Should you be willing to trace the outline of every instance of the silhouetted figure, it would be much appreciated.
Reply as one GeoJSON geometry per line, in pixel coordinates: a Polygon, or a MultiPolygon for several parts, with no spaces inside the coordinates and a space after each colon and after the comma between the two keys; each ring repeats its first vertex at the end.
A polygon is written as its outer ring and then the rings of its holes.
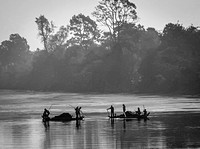
{"type": "Polygon", "coordinates": [[[144,116],[147,116],[147,110],[145,109],[143,110],[144,116]]]}
{"type": "Polygon", "coordinates": [[[125,114],[126,110],[126,107],[123,103],[122,107],[123,105],[123,113],[126,118],[126,112],[125,114]]]}
{"type": "Polygon", "coordinates": [[[81,108],[82,107],[77,106],[75,109],[76,119],[80,118],[82,113],[81,108]]]}
{"type": "Polygon", "coordinates": [[[114,116],[114,108],[111,104],[111,107],[106,110],[110,110],[109,109],[111,110],[111,114],[110,117],[113,118],[114,116]]]}
{"type": "Polygon", "coordinates": [[[79,109],[79,117],[82,117],[83,115],[83,113],[80,106],[79,109]]]}
{"type": "Polygon", "coordinates": [[[45,107],[42,117],[44,122],[45,121],[49,119],[50,112],[49,111],[49,109],[48,111],[45,107]]]}
{"type": "Polygon", "coordinates": [[[78,119],[79,115],[79,109],[78,105],[75,109],[76,119],[78,119]]]}
{"type": "Polygon", "coordinates": [[[139,106],[138,109],[136,112],[139,116],[141,113],[139,106]]]}

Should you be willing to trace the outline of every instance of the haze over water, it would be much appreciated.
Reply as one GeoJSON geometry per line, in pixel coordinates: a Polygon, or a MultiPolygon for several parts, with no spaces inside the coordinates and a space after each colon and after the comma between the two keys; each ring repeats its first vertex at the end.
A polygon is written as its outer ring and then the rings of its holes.
{"type": "Polygon", "coordinates": [[[47,149],[45,148],[54,149],[66,148],[85,149],[91,148],[107,149],[118,148],[116,149],[129,148],[200,148],[200,139],[200,99],[198,98],[175,97],[138,95],[122,94],[82,94],[42,92],[8,91],[5,90],[0,92],[0,148],[17,148],[21,149],[26,148],[47,149]],[[106,109],[112,104],[115,108],[115,110],[118,114],[122,113],[122,104],[126,105],[128,110],[132,111],[136,110],[138,106],[143,110],[143,104],[146,109],[151,112],[150,120],[146,121],[139,121],[135,120],[127,121],[117,119],[113,121],[107,118],[107,113],[106,109]],[[85,116],[85,120],[78,123],[74,121],[65,123],[59,122],[50,122],[49,127],[45,127],[42,122],[41,117],[44,108],[50,108],[51,116],[55,116],[64,112],[68,112],[74,115],[74,111],[73,106],[81,106],[85,116]]]}

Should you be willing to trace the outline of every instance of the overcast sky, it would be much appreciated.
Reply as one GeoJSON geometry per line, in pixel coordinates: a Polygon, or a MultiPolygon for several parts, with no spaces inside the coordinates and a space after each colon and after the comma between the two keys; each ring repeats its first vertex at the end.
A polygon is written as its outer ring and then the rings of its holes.
{"type": "MultiPolygon", "coordinates": [[[[21,36],[27,39],[29,45],[32,51],[36,49],[37,47],[42,48],[42,44],[40,44],[40,40],[37,34],[37,26],[35,22],[35,18],[41,16],[39,15],[44,15],[49,21],[53,21],[56,26],[59,27],[62,25],[68,25],[70,20],[72,16],[77,14],[82,13],[87,16],[91,14],[95,9],[94,9],[97,5],[99,0],[0,0],[0,42],[9,39],[9,35],[12,34],[17,33],[21,36]]],[[[200,26],[200,0],[129,0],[137,5],[137,9],[136,9],[139,19],[138,23],[142,24],[145,28],[149,27],[153,27],[158,30],[162,30],[167,23],[176,23],[179,21],[183,26],[187,27],[192,24],[195,26],[200,26]]]]}

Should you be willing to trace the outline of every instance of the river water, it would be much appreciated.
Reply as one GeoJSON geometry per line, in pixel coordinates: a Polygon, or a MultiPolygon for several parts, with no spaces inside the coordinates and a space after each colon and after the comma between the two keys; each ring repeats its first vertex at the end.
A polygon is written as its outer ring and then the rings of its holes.
{"type": "Polygon", "coordinates": [[[43,92],[21,91],[16,91],[2,90],[0,93],[0,149],[69,149],[121,149],[144,148],[200,148],[200,98],[179,97],[175,97],[148,95],[112,94],[87,94],[65,93],[43,92]],[[122,104],[126,104],[127,110],[134,111],[139,107],[143,110],[144,106],[150,113],[150,120],[145,121],[132,120],[126,121],[121,119],[117,119],[113,121],[107,118],[107,113],[106,109],[111,105],[113,105],[117,114],[122,113],[122,104]],[[84,121],[59,122],[50,122],[49,125],[45,125],[40,118],[44,108],[50,109],[51,117],[60,114],[64,112],[68,112],[74,115],[74,106],[81,106],[85,117],[84,121]]]}

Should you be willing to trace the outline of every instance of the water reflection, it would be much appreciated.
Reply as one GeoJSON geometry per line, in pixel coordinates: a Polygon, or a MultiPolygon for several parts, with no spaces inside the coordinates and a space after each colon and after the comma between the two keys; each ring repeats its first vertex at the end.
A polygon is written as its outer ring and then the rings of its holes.
{"type": "Polygon", "coordinates": [[[43,121],[43,124],[46,129],[48,129],[50,125],[49,126],[49,121],[43,121]]]}
{"type": "MultiPolygon", "coordinates": [[[[158,137],[154,137],[154,140],[151,139],[151,132],[152,131],[148,132],[148,123],[141,121],[134,121],[116,120],[113,119],[109,120],[94,121],[92,120],[82,121],[78,121],[66,123],[51,123],[49,127],[44,126],[45,138],[43,143],[44,148],[54,148],[65,147],[78,149],[83,148],[102,148],[106,149],[115,148],[130,148],[134,147],[139,148],[143,147],[152,146],[150,143],[155,142],[160,142],[162,143],[166,141],[162,140],[162,135],[158,135],[158,137]]],[[[163,146],[165,145],[159,144],[154,144],[153,146],[163,146]]],[[[156,125],[159,127],[165,127],[160,125],[162,124],[156,125]]]]}
{"type": "Polygon", "coordinates": [[[170,113],[161,113],[151,118],[152,119],[148,121],[128,120],[99,118],[94,119],[92,118],[88,118],[83,121],[73,121],[64,123],[60,122],[51,122],[48,124],[44,124],[41,120],[35,119],[23,119],[15,121],[1,121],[0,126],[0,148],[22,148],[53,149],[63,148],[78,149],[98,148],[99,149],[120,149],[127,148],[125,149],[134,148],[196,148],[200,147],[199,136],[200,138],[200,118],[199,113],[170,113]]]}
{"type": "Polygon", "coordinates": [[[76,120],[76,127],[78,130],[81,126],[81,120],[76,120]]]}
{"type": "MultiPolygon", "coordinates": [[[[56,93],[34,93],[34,94],[19,92],[21,93],[12,92],[4,93],[0,93],[0,148],[12,148],[23,149],[27,148],[40,149],[58,149],[62,148],[77,149],[87,149],[94,148],[103,149],[156,148],[200,148],[200,144],[199,140],[200,136],[200,114],[199,110],[200,104],[200,99],[174,98],[169,97],[151,96],[118,95],[97,95],[56,93]],[[42,123],[40,116],[44,107],[47,107],[52,104],[56,105],[51,110],[52,114],[57,115],[66,110],[66,103],[74,105],[82,104],[80,105],[84,107],[84,113],[91,114],[83,121],[73,121],[64,123],[60,122],[56,122],[42,123]],[[150,120],[144,121],[130,120],[132,121],[106,119],[105,107],[114,103],[115,103],[116,112],[121,112],[121,107],[122,103],[128,105],[129,110],[134,110],[134,108],[145,104],[151,112],[151,116],[150,120]]],[[[74,108],[68,108],[67,111],[68,112],[74,112],[74,108]]]]}
{"type": "Polygon", "coordinates": [[[165,142],[165,138],[162,134],[162,131],[159,131],[158,127],[166,127],[161,123],[157,123],[157,125],[148,124],[148,122],[146,121],[128,120],[112,120],[111,123],[111,128],[114,128],[114,131],[109,132],[106,132],[106,136],[111,136],[115,137],[113,139],[115,140],[109,140],[114,143],[115,143],[117,149],[118,148],[162,148],[166,146],[165,142]],[[154,130],[149,128],[153,126],[157,129],[154,130]]]}
{"type": "Polygon", "coordinates": [[[34,121],[22,120],[13,120],[15,121],[9,120],[11,121],[1,121],[0,126],[0,148],[37,148],[41,148],[38,144],[38,143],[42,137],[41,135],[38,135],[38,132],[40,132],[42,128],[43,127],[37,127],[36,123],[34,121]]]}

